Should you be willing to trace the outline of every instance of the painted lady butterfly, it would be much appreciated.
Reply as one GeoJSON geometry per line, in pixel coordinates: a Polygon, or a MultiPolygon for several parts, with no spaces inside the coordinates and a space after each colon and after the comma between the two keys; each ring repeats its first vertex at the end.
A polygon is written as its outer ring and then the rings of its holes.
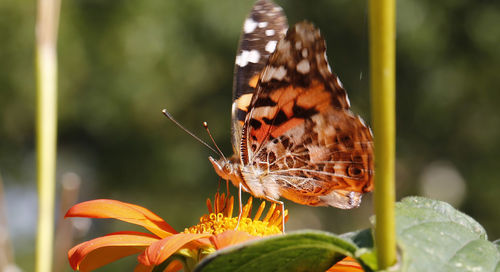
{"type": "Polygon", "coordinates": [[[219,176],[230,181],[236,186],[258,197],[283,204],[278,200],[281,196],[300,204],[315,206],[333,206],[344,209],[354,208],[360,204],[362,194],[373,190],[373,153],[372,134],[361,118],[352,113],[347,95],[338,77],[332,72],[326,57],[326,45],[318,29],[308,22],[300,22],[287,31],[287,20],[280,7],[267,0],[258,0],[245,22],[236,60],[232,110],[232,142],[235,154],[229,160],[209,158],[219,176]]]}

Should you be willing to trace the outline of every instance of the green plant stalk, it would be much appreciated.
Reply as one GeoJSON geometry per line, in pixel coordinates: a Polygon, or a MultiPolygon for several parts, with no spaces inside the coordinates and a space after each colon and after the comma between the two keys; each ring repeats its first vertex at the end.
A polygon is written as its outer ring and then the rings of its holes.
{"type": "Polygon", "coordinates": [[[52,272],[54,225],[55,179],[56,156],[57,110],[57,58],[56,54],[57,32],[59,18],[60,0],[38,0],[38,6],[36,28],[36,59],[37,103],[36,116],[37,170],[38,192],[39,202],[36,250],[36,272],[52,272]]]}
{"type": "Polygon", "coordinates": [[[395,0],[370,0],[370,56],[372,111],[375,147],[375,190],[374,194],[376,219],[375,228],[375,244],[379,269],[385,269],[396,263],[395,220],[394,206],[395,200],[395,74],[395,0]]]}

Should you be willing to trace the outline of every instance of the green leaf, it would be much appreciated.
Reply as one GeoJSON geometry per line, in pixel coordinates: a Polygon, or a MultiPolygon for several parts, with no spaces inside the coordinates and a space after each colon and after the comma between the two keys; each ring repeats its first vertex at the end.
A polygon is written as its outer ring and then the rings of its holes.
{"type": "Polygon", "coordinates": [[[396,204],[396,227],[398,244],[401,248],[403,253],[403,271],[494,271],[499,269],[500,255],[496,245],[486,240],[487,236],[482,226],[470,217],[456,210],[450,205],[444,202],[418,197],[408,197],[396,204]]]}
{"type": "Polygon", "coordinates": [[[348,239],[358,246],[360,248],[373,248],[374,244],[373,243],[372,229],[363,229],[365,230],[361,230],[347,233],[340,235],[341,238],[348,239]]]}
{"type": "Polygon", "coordinates": [[[236,271],[234,272],[255,271],[325,271],[345,256],[350,256],[354,257],[355,253],[358,249],[356,245],[349,241],[328,233],[315,231],[301,231],[245,243],[219,251],[203,260],[194,271],[200,272],[221,271],[236,271]]]}
{"type": "Polygon", "coordinates": [[[499,251],[500,251],[500,239],[493,241],[493,245],[494,243],[499,251]]]}
{"type": "MultiPolygon", "coordinates": [[[[493,242],[489,242],[484,228],[472,218],[455,209],[450,205],[444,202],[418,197],[407,197],[400,202],[396,203],[396,232],[401,261],[397,266],[397,271],[495,271],[500,272],[500,240],[493,242]]],[[[195,271],[324,271],[345,256],[350,256],[358,260],[366,271],[376,270],[376,256],[373,251],[373,241],[372,230],[368,229],[337,236],[322,232],[299,232],[255,241],[227,249],[210,256],[201,263],[195,271]]]]}
{"type": "Polygon", "coordinates": [[[366,229],[358,231],[346,233],[341,235],[340,238],[348,239],[358,246],[358,250],[355,252],[355,256],[358,261],[363,267],[366,270],[377,270],[377,259],[375,254],[373,250],[373,238],[371,229],[366,229]]]}

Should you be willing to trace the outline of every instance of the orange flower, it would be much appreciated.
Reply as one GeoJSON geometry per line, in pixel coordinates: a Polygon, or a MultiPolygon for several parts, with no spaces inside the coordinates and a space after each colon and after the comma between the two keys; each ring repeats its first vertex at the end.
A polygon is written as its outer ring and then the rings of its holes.
{"type": "Polygon", "coordinates": [[[362,272],[364,271],[360,264],[356,262],[356,260],[350,257],[346,257],[327,270],[327,272],[362,272]]]}
{"type": "Polygon", "coordinates": [[[213,203],[207,198],[207,206],[210,213],[200,217],[200,223],[179,233],[157,215],[145,208],[135,205],[114,200],[104,199],[88,201],[75,205],[67,212],[66,217],[112,218],[142,226],[152,233],[146,233],[130,231],[117,232],[82,243],[69,250],[68,256],[71,267],[75,270],[86,271],[91,271],[104,265],[124,257],[139,253],[138,259],[139,263],[134,271],[151,271],[156,266],[161,264],[170,257],[175,254],[183,257],[185,264],[176,259],[170,263],[164,271],[178,271],[185,265],[194,267],[201,259],[219,249],[263,236],[281,234],[282,226],[280,211],[276,207],[276,203],[272,205],[264,219],[259,220],[265,208],[266,202],[262,202],[253,219],[250,218],[252,203],[252,197],[242,209],[241,219],[238,226],[238,217],[232,217],[234,198],[216,193],[213,203]]]}

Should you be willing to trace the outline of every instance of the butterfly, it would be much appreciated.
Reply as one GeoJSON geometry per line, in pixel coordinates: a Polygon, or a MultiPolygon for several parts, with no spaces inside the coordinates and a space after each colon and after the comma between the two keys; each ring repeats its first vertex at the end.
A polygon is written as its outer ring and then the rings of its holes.
{"type": "Polygon", "coordinates": [[[258,0],[244,23],[235,65],[232,112],[232,142],[234,153],[233,157],[219,159],[209,158],[217,174],[225,180],[230,180],[239,190],[241,199],[241,189],[257,197],[282,204],[280,197],[305,205],[316,206],[330,206],[347,209],[359,206],[363,193],[370,192],[373,188],[374,165],[372,132],[361,118],[350,111],[350,103],[341,82],[329,66],[326,55],[326,44],[318,29],[306,21],[298,23],[288,30],[287,20],[281,8],[269,0],[258,0]]]}

